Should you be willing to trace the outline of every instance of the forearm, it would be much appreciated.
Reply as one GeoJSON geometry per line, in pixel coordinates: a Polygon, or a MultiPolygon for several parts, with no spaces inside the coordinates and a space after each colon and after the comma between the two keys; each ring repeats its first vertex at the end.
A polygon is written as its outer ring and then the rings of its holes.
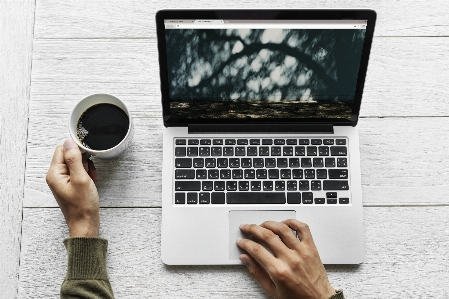
{"type": "Polygon", "coordinates": [[[109,280],[106,267],[107,240],[99,238],[69,238],[64,240],[64,244],[67,250],[68,256],[68,265],[66,277],[61,287],[61,298],[87,298],[91,299],[98,298],[114,298],[113,292],[109,280]]]}

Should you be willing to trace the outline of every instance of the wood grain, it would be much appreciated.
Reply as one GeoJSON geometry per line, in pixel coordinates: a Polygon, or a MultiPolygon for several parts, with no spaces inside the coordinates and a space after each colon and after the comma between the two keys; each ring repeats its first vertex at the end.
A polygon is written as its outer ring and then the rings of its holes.
{"type": "Polygon", "coordinates": [[[32,46],[34,13],[34,1],[10,1],[0,0],[0,234],[1,238],[0,245],[0,289],[2,298],[17,298],[22,214],[22,206],[25,166],[28,110],[31,69],[32,46]]]}
{"type": "MultiPolygon", "coordinates": [[[[376,205],[410,205],[449,204],[446,192],[446,187],[449,180],[449,153],[444,140],[449,140],[449,131],[444,129],[449,127],[449,118],[441,117],[419,117],[417,118],[367,118],[361,119],[358,126],[360,139],[363,201],[365,206],[376,205]],[[438,138],[433,134],[438,132],[438,138]]],[[[103,207],[161,207],[161,198],[162,120],[157,118],[135,118],[136,132],[132,147],[123,158],[115,161],[97,161],[100,178],[97,183],[103,207]]],[[[30,119],[29,138],[24,205],[26,207],[57,207],[56,203],[45,182],[45,175],[55,147],[63,142],[63,138],[68,135],[67,124],[68,112],[64,115],[35,117],[30,119]]]]}
{"type": "MultiPolygon", "coordinates": [[[[222,2],[202,0],[191,2],[154,1],[135,0],[131,1],[109,0],[94,1],[82,0],[73,0],[61,2],[56,0],[47,0],[37,2],[36,34],[38,38],[130,38],[155,37],[155,13],[161,9],[194,8],[211,9],[218,8],[231,9],[254,8],[254,2],[246,0],[240,1],[235,0],[222,2]]],[[[378,18],[375,32],[376,36],[447,36],[449,25],[447,15],[449,7],[447,1],[442,0],[430,1],[421,0],[412,2],[404,0],[400,1],[348,1],[304,1],[286,0],[276,4],[276,8],[361,8],[370,8],[377,11],[378,18]]],[[[273,2],[269,0],[258,0],[257,8],[273,9],[273,2]]]]}
{"type": "MultiPolygon", "coordinates": [[[[400,208],[364,208],[364,214],[366,234],[367,256],[365,263],[359,266],[327,266],[330,282],[336,288],[343,288],[347,298],[446,298],[449,293],[447,282],[449,278],[449,207],[402,207],[400,208]]],[[[116,298],[267,298],[243,266],[165,266],[160,259],[160,231],[161,209],[111,209],[101,209],[101,236],[109,239],[108,270],[116,298]]],[[[24,215],[19,298],[56,298],[66,270],[66,253],[61,240],[68,234],[60,209],[32,209],[24,208],[24,215]]]]}

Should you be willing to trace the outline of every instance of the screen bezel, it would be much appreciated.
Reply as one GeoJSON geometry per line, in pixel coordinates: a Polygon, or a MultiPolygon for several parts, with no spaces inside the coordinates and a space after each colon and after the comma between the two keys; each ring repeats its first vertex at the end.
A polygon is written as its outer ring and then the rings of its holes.
{"type": "Polygon", "coordinates": [[[160,72],[162,110],[163,116],[164,126],[168,127],[173,126],[186,126],[189,124],[227,124],[231,122],[234,124],[317,124],[348,125],[355,126],[358,121],[362,96],[366,75],[376,19],[376,15],[375,11],[362,9],[328,10],[314,10],[309,10],[161,10],[156,13],[156,25],[160,72]],[[367,20],[367,24],[361,58],[359,71],[351,116],[350,118],[298,118],[274,119],[270,118],[256,119],[178,119],[171,118],[168,79],[167,58],[164,19],[203,19],[207,20],[220,19],[237,20],[241,19],[254,20],[367,20]]]}

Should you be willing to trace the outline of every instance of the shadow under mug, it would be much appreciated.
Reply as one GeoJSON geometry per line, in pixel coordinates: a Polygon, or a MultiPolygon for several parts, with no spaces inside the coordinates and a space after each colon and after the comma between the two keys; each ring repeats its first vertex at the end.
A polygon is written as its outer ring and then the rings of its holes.
{"type": "Polygon", "coordinates": [[[134,134],[134,130],[132,121],[132,117],[128,108],[122,101],[112,95],[104,94],[94,94],[83,99],[75,106],[70,115],[69,120],[69,129],[71,137],[78,145],[82,153],[86,152],[91,155],[103,159],[111,159],[120,156],[130,145],[134,134]],[[79,140],[77,136],[77,127],[79,119],[86,110],[97,104],[112,104],[121,108],[127,115],[129,119],[129,125],[127,134],[120,143],[113,147],[105,150],[95,150],[85,147],[79,140]]]}

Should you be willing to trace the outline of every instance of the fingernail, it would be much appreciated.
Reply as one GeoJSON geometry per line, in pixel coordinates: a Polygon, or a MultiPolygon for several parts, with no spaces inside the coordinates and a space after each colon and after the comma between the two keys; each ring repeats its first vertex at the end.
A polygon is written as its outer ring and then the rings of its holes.
{"type": "Polygon", "coordinates": [[[242,224],[238,227],[241,229],[247,224],[242,224]]]}
{"type": "Polygon", "coordinates": [[[237,237],[236,243],[239,243],[242,239],[240,236],[238,239],[237,237]]]}
{"type": "Polygon", "coordinates": [[[244,265],[247,265],[247,261],[244,257],[240,256],[239,258],[244,265]]]}
{"type": "Polygon", "coordinates": [[[77,147],[77,145],[73,139],[68,139],[64,141],[63,148],[73,148],[77,147]]]}

